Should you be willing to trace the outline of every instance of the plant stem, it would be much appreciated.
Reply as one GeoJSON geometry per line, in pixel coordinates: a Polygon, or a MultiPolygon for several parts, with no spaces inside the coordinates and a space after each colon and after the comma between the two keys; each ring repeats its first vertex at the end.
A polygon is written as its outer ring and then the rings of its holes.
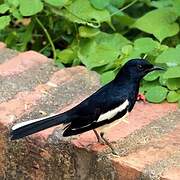
{"type": "Polygon", "coordinates": [[[133,1],[122,8],[111,14],[112,17],[114,15],[121,11],[123,11],[131,6],[137,2],[139,0],[135,0],[133,1]]]}
{"type": "MultiPolygon", "coordinates": [[[[44,51],[44,50],[50,46],[50,45],[49,41],[48,44],[47,44],[42,48],[39,50],[40,53],[44,51]]],[[[62,37],[58,37],[52,40],[53,43],[60,39],[62,37]]]]}
{"type": "Polygon", "coordinates": [[[43,30],[45,34],[46,35],[49,42],[51,46],[53,53],[53,58],[55,61],[56,57],[56,52],[55,47],[51,38],[50,35],[47,30],[41,22],[36,16],[35,18],[37,22],[43,30]]]}

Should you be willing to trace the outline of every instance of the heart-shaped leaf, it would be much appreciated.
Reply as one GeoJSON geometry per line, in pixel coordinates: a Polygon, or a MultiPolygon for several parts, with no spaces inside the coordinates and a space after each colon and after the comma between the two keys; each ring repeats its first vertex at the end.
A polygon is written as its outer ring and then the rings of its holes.
{"type": "Polygon", "coordinates": [[[166,87],[167,85],[168,89],[172,90],[176,90],[180,88],[180,78],[171,78],[173,79],[168,79],[166,82],[166,87]]]}
{"type": "Polygon", "coordinates": [[[6,4],[1,4],[0,7],[0,14],[4,14],[5,12],[9,10],[9,6],[6,4]]]}
{"type": "Polygon", "coordinates": [[[171,103],[176,102],[180,99],[180,94],[179,94],[175,91],[170,91],[167,95],[167,101],[169,102],[173,102],[171,103]]]}
{"type": "Polygon", "coordinates": [[[169,67],[173,67],[179,65],[180,65],[180,45],[179,45],[175,48],[169,48],[159,55],[156,59],[156,63],[166,63],[169,67]]]}
{"type": "Polygon", "coordinates": [[[168,68],[168,69],[164,74],[164,78],[168,78],[166,79],[171,78],[180,78],[180,66],[174,66],[176,67],[172,67],[168,68]]]}
{"type": "Polygon", "coordinates": [[[112,71],[108,71],[104,73],[101,75],[101,82],[103,85],[106,84],[111,81],[115,78],[115,73],[112,71]]]}
{"type": "Polygon", "coordinates": [[[174,21],[177,19],[177,15],[172,8],[163,8],[159,9],[153,10],[147,13],[136,21],[132,26],[132,27],[137,28],[145,32],[152,34],[160,41],[168,37],[176,35],[179,31],[179,25],[174,21]]]}
{"type": "Polygon", "coordinates": [[[145,95],[147,100],[150,102],[156,103],[160,103],[166,99],[166,97],[168,90],[164,87],[160,86],[157,86],[150,88],[145,95]]]}
{"type": "Polygon", "coordinates": [[[149,81],[153,81],[157,79],[159,77],[161,77],[159,76],[163,73],[159,71],[153,71],[149,73],[144,77],[144,80],[149,81]]]}
{"type": "Polygon", "coordinates": [[[157,48],[159,43],[155,41],[151,38],[140,38],[136,40],[135,39],[134,46],[134,50],[139,52],[140,53],[147,53],[154,50],[156,48],[157,48]]]}
{"type": "Polygon", "coordinates": [[[36,14],[42,10],[43,8],[43,2],[42,4],[41,0],[20,0],[20,11],[23,16],[31,16],[36,14]]]}

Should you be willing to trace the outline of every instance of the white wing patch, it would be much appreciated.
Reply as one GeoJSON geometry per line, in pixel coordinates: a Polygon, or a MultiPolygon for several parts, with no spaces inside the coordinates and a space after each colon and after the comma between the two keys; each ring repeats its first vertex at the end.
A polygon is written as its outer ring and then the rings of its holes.
{"type": "Polygon", "coordinates": [[[52,114],[54,115],[47,116],[40,118],[26,121],[15,124],[11,129],[14,130],[18,129],[22,127],[33,123],[39,121],[52,117],[58,114],[52,114]]]}
{"type": "Polygon", "coordinates": [[[97,121],[97,122],[101,122],[101,121],[113,118],[116,114],[122,111],[127,108],[128,104],[129,106],[129,102],[127,99],[125,102],[116,108],[105,113],[100,115],[97,121]]]}

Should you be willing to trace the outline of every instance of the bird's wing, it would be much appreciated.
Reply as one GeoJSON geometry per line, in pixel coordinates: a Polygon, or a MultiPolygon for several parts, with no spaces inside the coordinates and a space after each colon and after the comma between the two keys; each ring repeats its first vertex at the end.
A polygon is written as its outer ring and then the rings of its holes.
{"type": "Polygon", "coordinates": [[[110,85],[102,88],[94,94],[92,95],[84,101],[70,111],[70,112],[72,119],[71,123],[67,125],[63,135],[66,136],[77,134],[81,133],[112,122],[113,121],[125,115],[126,114],[129,103],[126,97],[122,94],[118,94],[117,95],[116,90],[112,89],[110,85]]]}

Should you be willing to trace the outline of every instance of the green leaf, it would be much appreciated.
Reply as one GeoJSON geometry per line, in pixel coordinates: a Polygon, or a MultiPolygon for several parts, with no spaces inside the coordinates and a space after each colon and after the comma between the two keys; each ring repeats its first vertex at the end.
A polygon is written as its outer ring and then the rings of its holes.
{"type": "Polygon", "coordinates": [[[162,76],[165,74],[161,74],[159,78],[159,82],[162,86],[166,86],[167,80],[167,79],[162,76]]]}
{"type": "Polygon", "coordinates": [[[97,8],[95,9],[100,9],[100,10],[105,8],[107,5],[108,7],[108,5],[110,1],[111,0],[89,0],[93,7],[97,8]]]}
{"type": "Polygon", "coordinates": [[[75,0],[77,1],[73,1],[70,5],[66,6],[66,10],[62,11],[61,14],[63,16],[64,16],[70,20],[70,21],[82,24],[85,24],[95,28],[100,27],[100,23],[105,22],[111,24],[111,18],[109,12],[106,10],[98,10],[92,7],[89,1],[87,0],[75,0]],[[81,7],[83,8],[80,8],[81,7]]]}
{"type": "Polygon", "coordinates": [[[120,50],[124,45],[129,43],[129,41],[121,35],[117,33],[113,34],[109,34],[101,32],[101,33],[90,39],[81,39],[80,44],[80,48],[78,54],[79,59],[81,60],[83,64],[84,64],[90,69],[94,68],[95,67],[99,67],[110,63],[115,61],[121,52],[120,50]]]}
{"type": "Polygon", "coordinates": [[[3,14],[9,10],[9,6],[6,4],[1,4],[0,7],[0,14],[3,14]]]}
{"type": "Polygon", "coordinates": [[[151,6],[153,6],[157,8],[171,7],[172,5],[173,0],[160,0],[156,1],[155,0],[151,1],[151,6]]]}
{"type": "Polygon", "coordinates": [[[180,78],[180,66],[174,66],[176,67],[172,67],[168,68],[168,69],[164,74],[164,78],[168,78],[166,79],[171,78],[180,78]]]}
{"type": "Polygon", "coordinates": [[[145,95],[147,100],[150,102],[156,103],[160,103],[166,99],[166,97],[168,90],[165,88],[161,86],[157,86],[150,88],[145,95]]]}
{"type": "Polygon", "coordinates": [[[145,32],[152,34],[160,41],[161,41],[166,38],[169,37],[176,35],[179,31],[179,25],[174,21],[177,19],[177,15],[176,14],[173,10],[172,8],[161,8],[163,9],[159,9],[153,10],[147,13],[136,21],[132,26],[132,27],[137,28],[145,32]]]}
{"type": "Polygon", "coordinates": [[[178,0],[173,0],[172,3],[173,1],[173,6],[175,10],[175,11],[179,17],[180,15],[180,1],[178,0]]]}
{"type": "Polygon", "coordinates": [[[134,46],[134,50],[139,52],[140,53],[147,53],[154,50],[156,48],[157,48],[159,43],[155,41],[151,38],[146,38],[147,37],[143,38],[140,38],[136,40],[135,39],[134,46]]]}
{"type": "Polygon", "coordinates": [[[19,0],[7,0],[7,1],[9,5],[14,7],[18,7],[19,3],[19,0]]]}
{"type": "Polygon", "coordinates": [[[11,20],[10,16],[1,16],[0,19],[0,30],[4,29],[8,24],[9,26],[9,24],[11,20]]]}
{"type": "Polygon", "coordinates": [[[45,2],[53,6],[57,7],[61,7],[65,5],[70,1],[68,0],[45,0],[45,2]]]}
{"type": "Polygon", "coordinates": [[[166,82],[166,86],[169,88],[167,89],[174,90],[178,90],[176,89],[180,88],[180,78],[175,78],[173,79],[168,79],[166,82]]]}
{"type": "Polygon", "coordinates": [[[55,62],[54,62],[57,67],[60,68],[64,68],[65,66],[58,60],[60,59],[55,59],[55,62]]]}
{"type": "Polygon", "coordinates": [[[65,64],[71,64],[76,56],[75,57],[75,52],[74,54],[73,50],[69,49],[65,49],[61,51],[60,50],[56,50],[57,56],[57,57],[59,60],[61,62],[65,64]]]}
{"type": "Polygon", "coordinates": [[[22,44],[20,48],[20,51],[25,51],[27,48],[28,43],[32,40],[32,33],[34,26],[34,24],[32,20],[28,26],[26,26],[26,30],[25,31],[22,35],[21,37],[22,41],[21,39],[22,43],[22,44]]]}
{"type": "Polygon", "coordinates": [[[110,3],[118,8],[122,7],[126,2],[126,0],[110,0],[110,3]]]}
{"type": "Polygon", "coordinates": [[[12,15],[17,19],[22,19],[23,17],[18,9],[11,9],[12,15]]]}
{"type": "Polygon", "coordinates": [[[180,45],[179,45],[177,46],[175,47],[177,48],[169,48],[162,53],[157,57],[155,61],[157,62],[155,63],[165,63],[169,66],[171,67],[172,66],[180,65],[180,45]]]}
{"type": "Polygon", "coordinates": [[[153,71],[149,73],[144,77],[144,80],[149,81],[153,81],[160,77],[160,75],[163,73],[159,71],[153,71]]]}
{"type": "Polygon", "coordinates": [[[167,95],[167,101],[171,103],[176,102],[180,99],[180,94],[179,94],[175,91],[170,91],[167,95]]]}
{"type": "Polygon", "coordinates": [[[141,92],[145,93],[151,88],[157,86],[159,86],[159,82],[157,80],[153,81],[149,82],[151,81],[148,81],[142,80],[142,84],[140,88],[141,90],[141,92]]]}
{"type": "Polygon", "coordinates": [[[123,54],[127,56],[133,51],[133,46],[129,44],[124,46],[123,46],[121,51],[122,51],[123,54]]]}
{"type": "Polygon", "coordinates": [[[112,71],[108,71],[106,72],[101,75],[101,79],[100,80],[103,85],[107,84],[108,83],[114,79],[115,77],[115,73],[112,71]]]}
{"type": "Polygon", "coordinates": [[[80,36],[85,38],[90,37],[96,36],[96,35],[100,33],[99,29],[97,29],[85,26],[80,26],[79,29],[79,34],[80,36]]]}
{"type": "Polygon", "coordinates": [[[43,8],[43,2],[42,4],[41,0],[19,0],[20,2],[20,11],[23,16],[31,16],[36,14],[42,10],[43,8]]]}

